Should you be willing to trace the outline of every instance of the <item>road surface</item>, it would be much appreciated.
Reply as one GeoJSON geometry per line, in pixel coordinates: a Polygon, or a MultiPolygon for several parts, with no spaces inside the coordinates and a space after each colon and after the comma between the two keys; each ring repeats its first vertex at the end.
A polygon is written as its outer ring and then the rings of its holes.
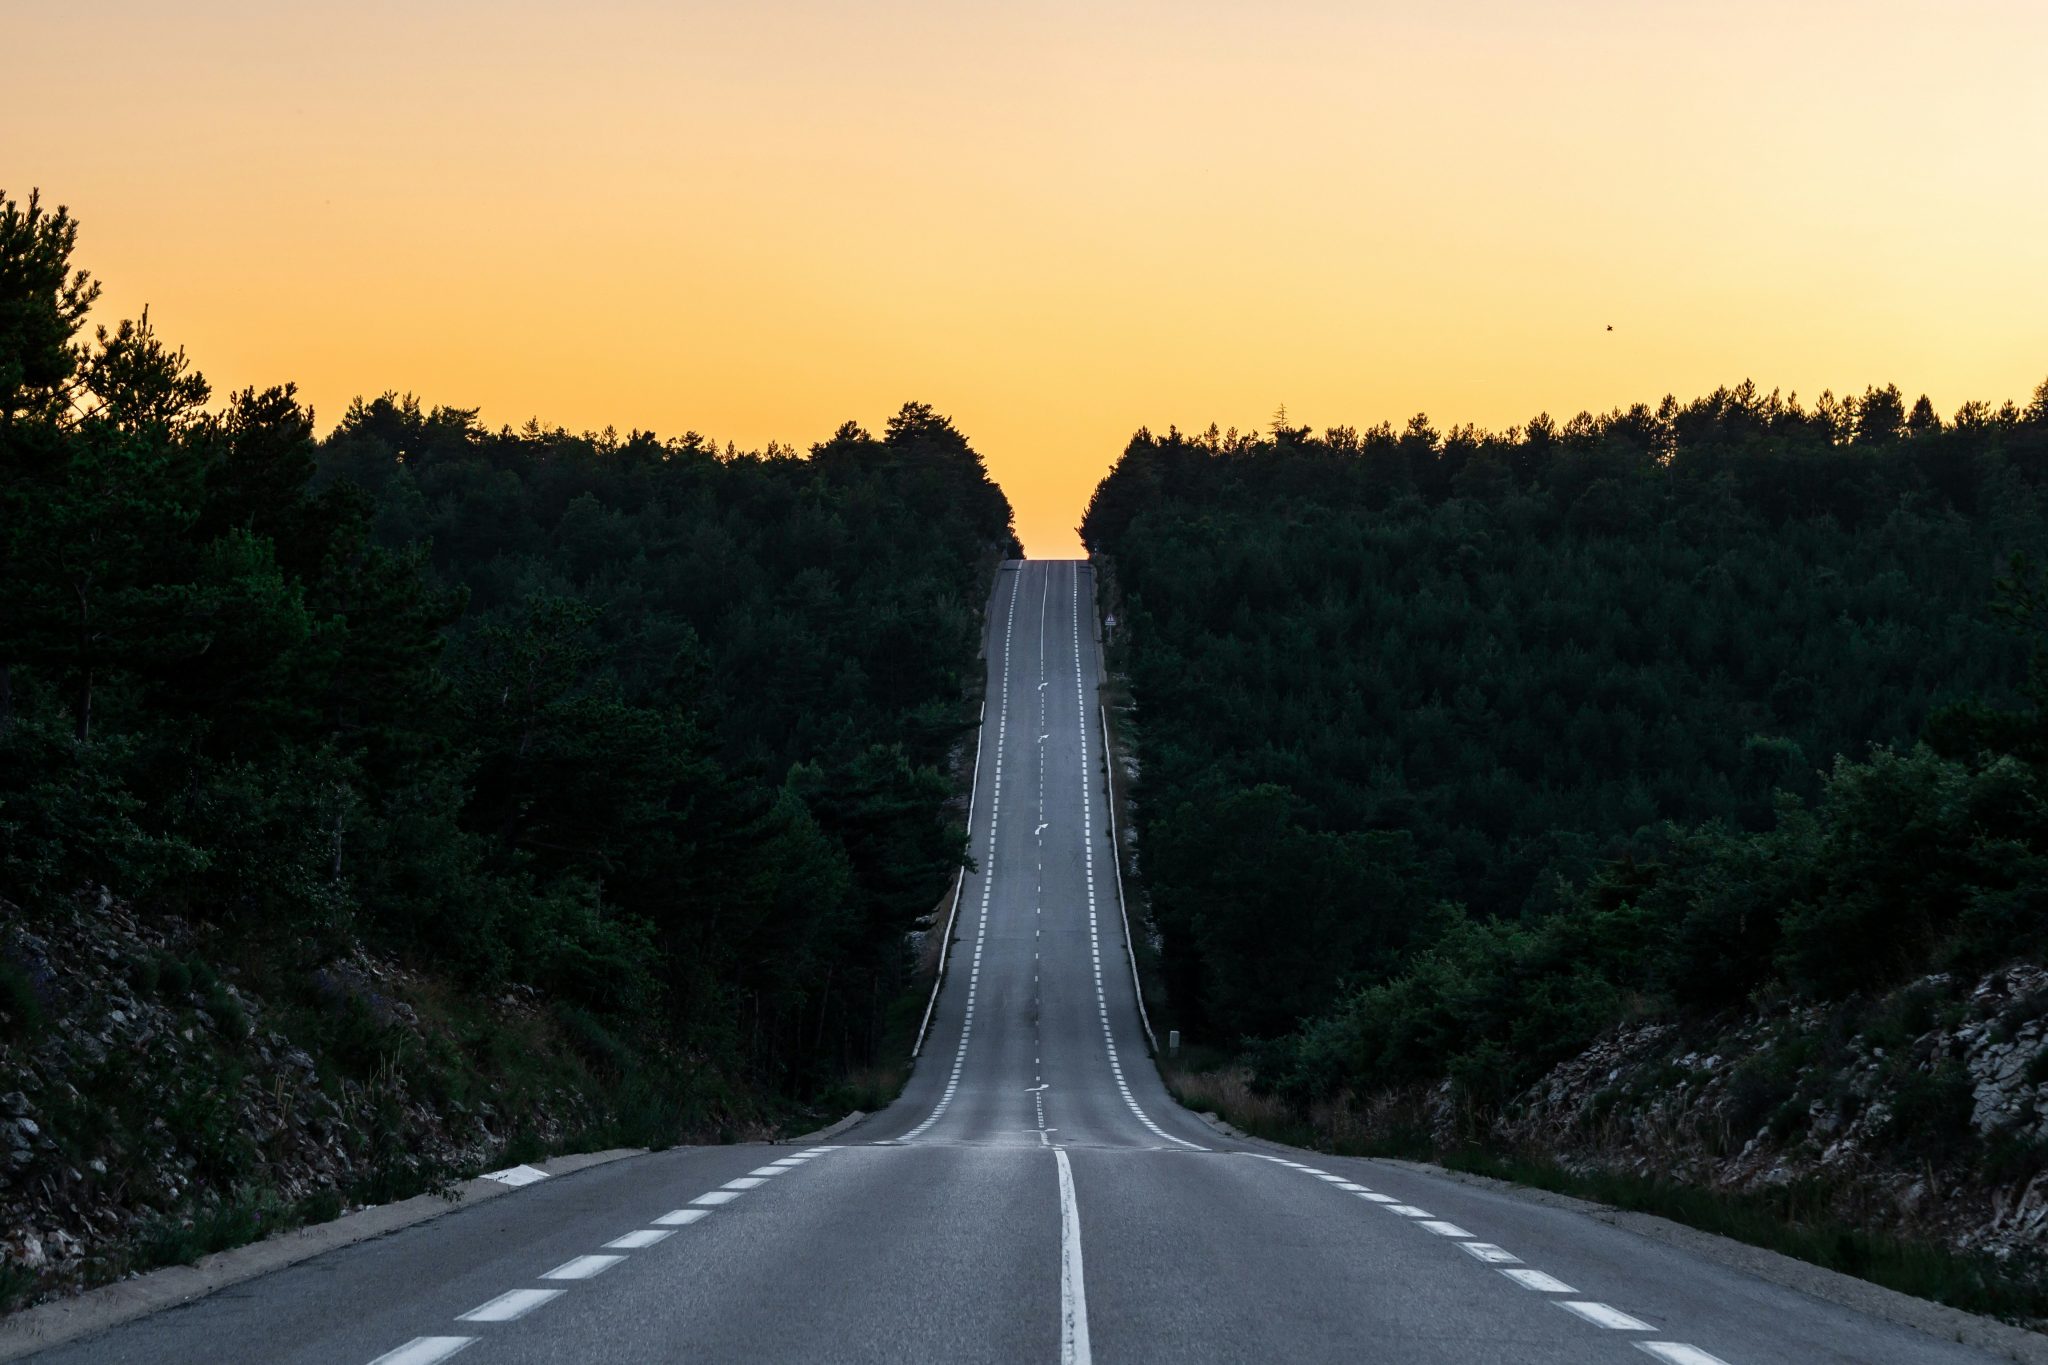
{"type": "Polygon", "coordinates": [[[900,1101],[823,1145],[678,1149],[596,1167],[330,1254],[45,1354],[49,1362],[318,1362],[329,1365],[591,1361],[1322,1361],[1793,1365],[1987,1361],[1995,1357],[1861,1315],[1575,1212],[1395,1165],[1327,1157],[1223,1137],[1170,1100],[1148,1058],[1126,954],[1105,805],[1091,576],[1085,563],[1035,561],[1004,566],[991,601],[988,692],[970,834],[979,872],[964,879],[952,966],[920,1062],[900,1101]]]}

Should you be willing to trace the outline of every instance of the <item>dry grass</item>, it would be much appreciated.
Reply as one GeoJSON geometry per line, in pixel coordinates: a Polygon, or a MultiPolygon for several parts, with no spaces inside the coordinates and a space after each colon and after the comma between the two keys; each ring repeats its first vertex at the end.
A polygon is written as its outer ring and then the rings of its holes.
{"type": "Polygon", "coordinates": [[[1373,1156],[1428,1156],[1433,1149],[1426,1115],[1417,1097],[1384,1095],[1361,1103],[1348,1094],[1301,1109],[1274,1095],[1258,1093],[1253,1086],[1251,1068],[1240,1064],[1206,1065],[1199,1060],[1184,1062],[1162,1060],[1161,1071],[1170,1092],[1184,1105],[1199,1112],[1211,1112],[1249,1134],[1338,1154],[1373,1156]]]}

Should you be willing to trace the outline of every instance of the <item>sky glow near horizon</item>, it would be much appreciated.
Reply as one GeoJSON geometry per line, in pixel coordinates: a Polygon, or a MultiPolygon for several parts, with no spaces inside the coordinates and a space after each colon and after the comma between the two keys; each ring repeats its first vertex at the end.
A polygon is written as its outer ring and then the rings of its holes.
{"type": "Polygon", "coordinates": [[[68,204],[83,223],[79,260],[107,285],[98,321],[150,309],[221,391],[293,380],[329,427],[352,397],[393,389],[482,411],[483,420],[809,445],[850,417],[875,431],[905,399],[929,401],[964,429],[1010,497],[1029,554],[1071,556],[1086,497],[1136,428],[1264,427],[1283,402],[1295,423],[1507,426],[1752,380],[1811,398],[1893,381],[1948,414],[1966,400],[2024,399],[2048,374],[2048,5],[2010,0],[1657,3],[1442,0],[1438,3],[754,4],[190,3],[176,9],[122,2],[0,9],[10,77],[0,89],[0,189],[68,204]]]}

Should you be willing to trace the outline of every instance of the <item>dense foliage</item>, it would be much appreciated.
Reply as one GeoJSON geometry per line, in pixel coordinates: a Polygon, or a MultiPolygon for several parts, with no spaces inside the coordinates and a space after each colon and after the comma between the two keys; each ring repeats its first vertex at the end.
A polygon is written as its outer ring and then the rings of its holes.
{"type": "Polygon", "coordinates": [[[718,450],[706,441],[482,430],[473,413],[387,398],[355,405],[324,442],[290,386],[213,398],[205,381],[143,318],[79,339],[98,287],[70,265],[77,225],[62,211],[0,198],[0,895],[30,909],[93,884],[215,925],[285,983],[360,941],[444,972],[471,990],[529,986],[600,1059],[652,1051],[733,1079],[802,1092],[868,1056],[907,969],[903,932],[939,898],[964,853],[946,763],[973,720],[980,605],[995,556],[1014,551],[1007,505],[962,435],[926,406],[906,405],[878,439],[849,424],[807,454],[718,450]]]}
{"type": "MultiPolygon", "coordinates": [[[[2023,641],[1994,606],[2010,556],[2048,551],[2048,385],[2025,410],[1969,404],[1948,423],[1889,388],[1810,409],[1747,385],[1703,398],[1506,432],[1285,429],[1267,438],[1139,434],[1091,502],[1083,536],[1113,563],[1118,648],[1143,724],[1145,867],[1177,1009],[1210,1037],[1287,1039],[1263,1050],[1266,1076],[1310,1092],[1459,1075],[1469,1090],[1498,1093],[1633,1011],[1713,1008],[1773,989],[1822,999],[1930,969],[2045,947],[2041,897],[2047,840],[2023,641]]],[[[2028,615],[2031,590],[2014,584],[2005,601],[2028,615]]]]}

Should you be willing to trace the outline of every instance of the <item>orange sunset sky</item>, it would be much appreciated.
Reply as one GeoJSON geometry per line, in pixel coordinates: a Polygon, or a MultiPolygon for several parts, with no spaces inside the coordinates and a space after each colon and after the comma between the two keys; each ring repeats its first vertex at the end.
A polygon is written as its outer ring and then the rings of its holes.
{"type": "Polygon", "coordinates": [[[875,429],[907,397],[930,401],[967,431],[1012,499],[1029,553],[1068,556],[1086,496],[1136,426],[1263,426],[1283,401],[1296,422],[1361,425],[1415,414],[1497,427],[1753,379],[1806,396],[1893,381],[1949,412],[1966,399],[2024,398],[2048,373],[2048,12],[2043,0],[1445,0],[1439,3],[623,3],[81,3],[0,5],[0,188],[69,204],[83,224],[80,261],[106,282],[102,321],[144,305],[221,390],[295,379],[329,426],[352,395],[399,389],[508,421],[810,444],[849,416],[875,429]]]}

